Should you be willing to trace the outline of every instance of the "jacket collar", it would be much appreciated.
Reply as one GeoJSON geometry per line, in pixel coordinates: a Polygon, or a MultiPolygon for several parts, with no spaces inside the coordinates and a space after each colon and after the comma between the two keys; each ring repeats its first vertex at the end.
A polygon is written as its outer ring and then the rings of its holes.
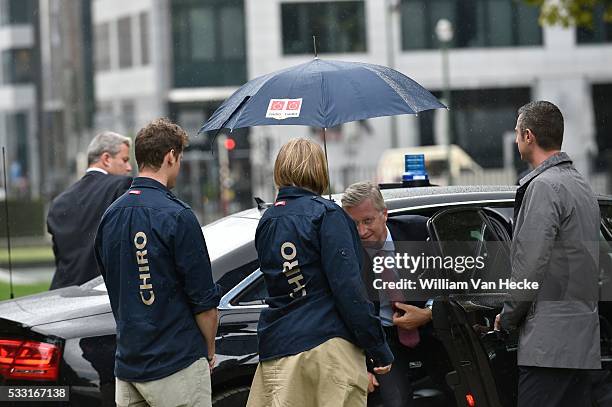
{"type": "Polygon", "coordinates": [[[280,188],[276,200],[290,198],[296,198],[304,196],[318,196],[313,192],[303,188],[292,186],[286,186],[280,188]]]}
{"type": "Polygon", "coordinates": [[[560,152],[550,157],[533,170],[519,181],[519,185],[522,186],[528,183],[543,172],[552,167],[559,165],[563,163],[572,163],[571,158],[564,152],[560,152]]]}
{"type": "Polygon", "coordinates": [[[167,193],[172,193],[169,189],[161,183],[151,178],[145,177],[137,177],[133,179],[130,189],[131,188],[148,188],[157,189],[167,193]]]}

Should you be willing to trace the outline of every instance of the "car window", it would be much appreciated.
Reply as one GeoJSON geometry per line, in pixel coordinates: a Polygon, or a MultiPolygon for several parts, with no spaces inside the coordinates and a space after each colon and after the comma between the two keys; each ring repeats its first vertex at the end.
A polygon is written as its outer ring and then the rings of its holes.
{"type": "Polygon", "coordinates": [[[612,237],[612,205],[603,205],[600,207],[601,219],[602,217],[602,222],[612,237]]]}
{"type": "Polygon", "coordinates": [[[254,281],[244,290],[237,295],[230,303],[234,306],[265,305],[265,299],[268,295],[267,289],[265,283],[263,276],[261,276],[254,281]]]}
{"type": "Polygon", "coordinates": [[[254,260],[233,269],[224,273],[216,282],[221,288],[221,292],[223,296],[230,290],[252,273],[259,268],[258,260],[254,260]]]}
{"type": "Polygon", "coordinates": [[[508,243],[509,237],[505,227],[496,219],[489,217],[480,209],[453,209],[440,212],[432,217],[430,224],[431,229],[442,255],[457,259],[471,257],[479,259],[483,267],[475,268],[466,273],[450,273],[449,277],[457,280],[480,279],[484,281],[496,281],[501,278],[508,278],[511,272],[508,249],[508,243]]]}
{"type": "Polygon", "coordinates": [[[601,206],[600,210],[603,227],[600,229],[599,242],[600,254],[599,258],[600,266],[600,301],[612,301],[612,206],[601,206]]]}

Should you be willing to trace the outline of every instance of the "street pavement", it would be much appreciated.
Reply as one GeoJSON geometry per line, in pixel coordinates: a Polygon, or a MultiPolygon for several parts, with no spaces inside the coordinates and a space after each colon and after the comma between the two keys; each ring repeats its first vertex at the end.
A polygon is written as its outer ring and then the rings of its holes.
{"type": "MultiPolygon", "coordinates": [[[[13,284],[20,285],[32,284],[51,281],[55,268],[53,267],[38,267],[34,268],[21,268],[13,269],[12,274],[13,284]]],[[[0,268],[0,281],[8,283],[10,278],[8,269],[0,268]]]]}

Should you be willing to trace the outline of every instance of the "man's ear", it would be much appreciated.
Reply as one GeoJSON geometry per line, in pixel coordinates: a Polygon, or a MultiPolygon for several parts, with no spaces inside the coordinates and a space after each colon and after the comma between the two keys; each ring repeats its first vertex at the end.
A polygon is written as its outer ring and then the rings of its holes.
{"type": "Polygon", "coordinates": [[[535,143],[535,136],[531,130],[530,129],[526,129],[525,132],[525,142],[529,144],[535,143]]]}
{"type": "Polygon", "coordinates": [[[164,162],[169,166],[173,166],[177,159],[174,154],[174,149],[172,149],[168,151],[164,157],[164,162]]]}
{"type": "Polygon", "coordinates": [[[382,212],[382,213],[384,217],[385,221],[385,223],[388,217],[388,212],[387,208],[384,208],[382,212]]]}
{"type": "Polygon", "coordinates": [[[110,161],[112,157],[109,152],[105,152],[101,154],[99,160],[105,168],[106,167],[110,167],[110,161]]]}

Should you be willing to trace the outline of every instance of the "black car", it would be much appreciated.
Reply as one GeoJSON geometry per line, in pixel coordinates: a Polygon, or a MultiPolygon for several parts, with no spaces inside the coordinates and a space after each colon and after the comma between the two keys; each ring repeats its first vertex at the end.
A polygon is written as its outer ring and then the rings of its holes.
{"type": "MultiPolygon", "coordinates": [[[[84,285],[65,288],[0,303],[0,385],[64,385],[70,388],[70,406],[114,405],[114,381],[115,323],[102,278],[98,277],[84,285]]],[[[411,361],[417,406],[515,406],[517,385],[516,352],[518,340],[516,332],[505,334],[493,331],[494,317],[501,309],[505,293],[499,292],[476,293],[468,291],[438,297],[434,303],[431,341],[421,349],[417,348],[411,361]]],[[[253,242],[256,227],[265,205],[235,214],[203,227],[213,267],[214,278],[225,290],[219,307],[220,321],[216,342],[218,364],[212,373],[213,406],[244,406],[258,360],[256,333],[257,322],[267,294],[253,242]]],[[[474,242],[465,248],[469,253],[487,256],[487,267],[509,275],[508,251],[512,230],[512,211],[515,187],[426,187],[389,189],[382,191],[391,216],[422,215],[428,218],[427,226],[432,243],[445,241],[474,242]]],[[[612,197],[599,196],[601,215],[601,297],[610,298],[609,290],[612,271],[612,197]]],[[[600,305],[602,360],[604,370],[593,374],[600,392],[604,392],[609,384],[607,373],[612,367],[612,308],[603,301],[600,305]]],[[[442,243],[437,247],[443,255],[447,249],[442,243]]]]}

